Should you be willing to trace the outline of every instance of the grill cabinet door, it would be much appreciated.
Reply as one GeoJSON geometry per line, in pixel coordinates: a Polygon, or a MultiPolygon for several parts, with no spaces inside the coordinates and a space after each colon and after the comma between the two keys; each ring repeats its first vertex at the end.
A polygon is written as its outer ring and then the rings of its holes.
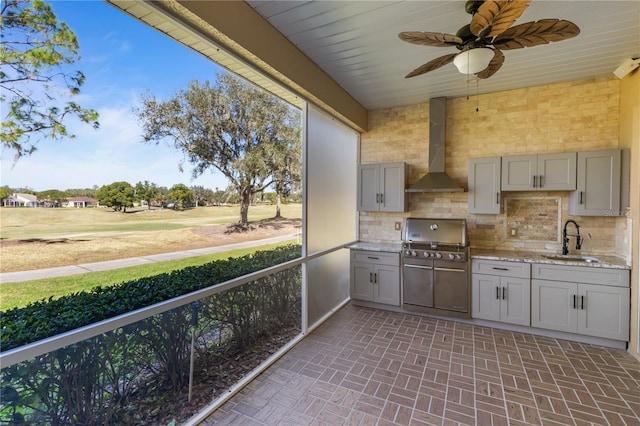
{"type": "Polygon", "coordinates": [[[403,303],[406,304],[428,307],[433,307],[433,272],[432,261],[424,261],[423,264],[413,265],[415,264],[405,264],[403,267],[403,303]]]}

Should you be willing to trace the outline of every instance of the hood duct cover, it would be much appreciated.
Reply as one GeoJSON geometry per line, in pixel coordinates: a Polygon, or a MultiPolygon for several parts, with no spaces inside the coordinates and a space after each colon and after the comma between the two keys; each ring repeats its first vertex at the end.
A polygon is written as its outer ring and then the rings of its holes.
{"type": "Polygon", "coordinates": [[[406,190],[406,192],[463,192],[464,190],[451,178],[445,172],[445,156],[446,112],[446,98],[430,98],[429,117],[429,164],[428,173],[417,181],[416,183],[406,190]]]}

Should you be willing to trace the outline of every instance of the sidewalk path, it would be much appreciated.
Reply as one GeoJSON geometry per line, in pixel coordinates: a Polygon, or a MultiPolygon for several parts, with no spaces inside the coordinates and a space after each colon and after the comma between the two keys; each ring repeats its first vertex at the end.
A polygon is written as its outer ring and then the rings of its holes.
{"type": "Polygon", "coordinates": [[[300,238],[300,233],[238,243],[220,246],[151,255],[107,261],[42,269],[16,272],[0,273],[0,283],[9,283],[64,276],[107,270],[152,263],[175,259],[198,256],[239,249],[281,242],[300,238]]]}

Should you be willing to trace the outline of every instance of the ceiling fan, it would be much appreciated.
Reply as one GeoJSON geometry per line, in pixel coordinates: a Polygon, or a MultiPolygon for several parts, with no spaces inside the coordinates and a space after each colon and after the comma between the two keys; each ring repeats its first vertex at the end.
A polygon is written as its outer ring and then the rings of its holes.
{"type": "Polygon", "coordinates": [[[489,78],[500,69],[505,59],[502,51],[536,46],[564,40],[579,35],[580,29],[570,21],[555,19],[545,19],[530,22],[511,27],[515,20],[521,16],[531,0],[484,0],[476,1],[468,0],[465,5],[466,12],[472,15],[471,23],[460,28],[455,35],[441,33],[412,31],[399,33],[399,39],[414,44],[439,47],[456,47],[460,52],[441,56],[426,63],[407,74],[405,78],[417,76],[439,68],[453,62],[461,73],[475,76],[480,79],[489,78]]]}

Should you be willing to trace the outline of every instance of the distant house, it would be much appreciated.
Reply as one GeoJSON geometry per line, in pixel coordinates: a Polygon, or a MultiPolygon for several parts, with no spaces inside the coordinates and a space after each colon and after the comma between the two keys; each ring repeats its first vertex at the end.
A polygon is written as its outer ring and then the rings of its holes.
{"type": "Polygon", "coordinates": [[[63,207],[72,207],[79,208],[94,207],[98,206],[98,200],[90,197],[81,196],[79,197],[73,197],[67,198],[63,204],[63,207]]]}
{"type": "Polygon", "coordinates": [[[31,194],[19,193],[14,193],[7,197],[4,201],[3,205],[6,207],[38,207],[39,203],[36,196],[31,194]]]}

